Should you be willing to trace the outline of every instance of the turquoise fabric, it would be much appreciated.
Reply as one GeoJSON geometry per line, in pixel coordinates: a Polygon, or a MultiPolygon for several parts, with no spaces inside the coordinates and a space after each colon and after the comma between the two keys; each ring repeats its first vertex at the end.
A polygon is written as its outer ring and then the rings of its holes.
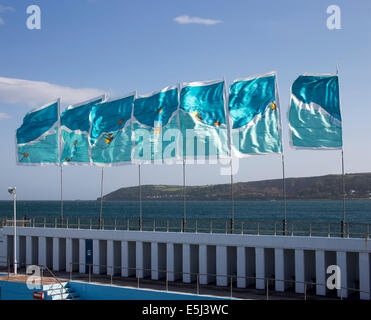
{"type": "Polygon", "coordinates": [[[282,152],[282,147],[280,127],[279,100],[276,96],[276,74],[269,74],[246,80],[239,80],[234,82],[230,87],[229,106],[229,110],[232,122],[232,147],[236,152],[235,156],[242,156],[246,154],[277,153],[282,152]]]}
{"type": "Polygon", "coordinates": [[[90,122],[89,118],[91,110],[95,104],[102,102],[103,96],[77,106],[72,106],[66,109],[61,115],[61,144],[62,148],[61,157],[61,163],[66,164],[77,164],[90,163],[89,148],[89,140],[90,122]]]}
{"type": "Polygon", "coordinates": [[[342,126],[340,110],[338,76],[299,76],[292,86],[289,115],[289,119],[291,139],[291,143],[293,147],[319,149],[334,149],[341,148],[343,144],[342,139],[342,126]]]}
{"type": "Polygon", "coordinates": [[[178,156],[178,141],[179,137],[177,116],[179,103],[178,92],[178,88],[165,88],[159,92],[143,97],[138,97],[134,103],[134,111],[133,134],[134,146],[131,159],[135,162],[149,162],[168,161],[175,160],[178,156]]]}
{"type": "Polygon", "coordinates": [[[229,155],[229,146],[226,122],[224,94],[224,81],[220,81],[212,84],[188,84],[183,87],[180,94],[180,110],[179,115],[180,129],[183,145],[180,149],[180,155],[184,158],[195,160],[200,157],[202,159],[210,157],[223,157],[229,155]]]}
{"type": "Polygon", "coordinates": [[[24,117],[22,125],[16,132],[17,147],[17,163],[20,164],[38,165],[47,164],[59,164],[59,138],[58,134],[59,114],[59,100],[48,105],[34,110],[30,112],[24,117]]]}
{"type": "Polygon", "coordinates": [[[131,158],[132,143],[131,138],[131,116],[134,99],[134,94],[126,97],[100,103],[93,106],[90,117],[92,126],[90,134],[91,156],[92,163],[109,165],[117,163],[130,162],[131,158]]]}

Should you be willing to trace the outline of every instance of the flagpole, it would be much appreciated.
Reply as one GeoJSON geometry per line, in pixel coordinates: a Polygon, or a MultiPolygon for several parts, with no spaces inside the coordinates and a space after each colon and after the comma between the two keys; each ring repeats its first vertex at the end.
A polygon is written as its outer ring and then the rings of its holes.
{"type": "Polygon", "coordinates": [[[142,200],[141,183],[141,166],[139,163],[138,167],[138,171],[139,189],[139,216],[139,230],[142,231],[142,200]]]}
{"type": "Polygon", "coordinates": [[[343,238],[345,235],[346,214],[345,200],[346,196],[345,189],[345,180],[344,171],[345,173],[344,166],[344,156],[343,147],[341,148],[342,166],[342,183],[343,201],[343,218],[341,224],[341,233],[343,238]]]}
{"type": "Polygon", "coordinates": [[[63,227],[63,167],[61,163],[60,168],[60,196],[61,196],[60,200],[61,204],[60,209],[60,219],[61,227],[63,227]]]}
{"type": "Polygon", "coordinates": [[[99,224],[99,228],[102,229],[102,216],[103,210],[102,212],[103,206],[103,188],[104,172],[104,167],[102,167],[101,176],[101,192],[100,203],[100,207],[99,224]]]}
{"type": "Polygon", "coordinates": [[[285,170],[284,153],[282,149],[281,159],[282,161],[282,167],[283,185],[283,189],[284,207],[284,211],[283,230],[283,235],[286,235],[287,229],[287,202],[286,191],[285,174],[285,170]]]}
{"type": "Polygon", "coordinates": [[[231,202],[232,206],[231,221],[231,232],[233,235],[234,231],[234,197],[233,180],[233,173],[232,160],[232,156],[231,154],[230,164],[230,168],[231,172],[230,176],[231,184],[231,202]]]}
{"type": "Polygon", "coordinates": [[[183,197],[184,207],[183,224],[183,232],[185,232],[186,218],[186,166],[184,158],[183,161],[183,197]]]}
{"type": "MultiPolygon", "coordinates": [[[[343,203],[343,217],[341,223],[341,237],[344,237],[345,235],[346,214],[345,199],[346,199],[345,186],[345,177],[344,160],[344,156],[343,145],[342,143],[341,151],[342,171],[342,183],[343,203]]],[[[339,67],[337,62],[336,64],[336,75],[338,76],[339,71],[339,67]]],[[[340,97],[340,92],[339,94],[339,104],[341,110],[340,97]]]]}

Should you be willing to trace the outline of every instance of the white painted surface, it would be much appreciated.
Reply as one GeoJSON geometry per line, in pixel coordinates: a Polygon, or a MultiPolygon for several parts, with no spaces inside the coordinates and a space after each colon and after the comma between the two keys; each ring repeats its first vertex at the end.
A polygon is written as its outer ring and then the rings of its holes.
{"type": "Polygon", "coordinates": [[[86,264],[85,266],[86,260],[86,241],[83,237],[83,239],[79,239],[79,272],[81,273],[85,273],[86,269],[86,264]]]}
{"type": "MultiPolygon", "coordinates": [[[[341,287],[347,287],[347,261],[346,252],[337,252],[336,255],[336,262],[340,269],[341,273],[341,287]]],[[[337,293],[340,298],[341,294],[343,298],[346,298],[348,295],[348,293],[346,289],[339,289],[337,293]]]]}
{"type": "Polygon", "coordinates": [[[53,238],[53,270],[55,271],[59,271],[59,248],[59,238],[53,238]]]}
{"type": "Polygon", "coordinates": [[[139,278],[143,278],[143,242],[141,241],[137,241],[136,244],[136,277],[139,278]]]}
{"type": "Polygon", "coordinates": [[[129,262],[128,257],[129,253],[128,246],[128,241],[122,241],[121,244],[121,263],[122,269],[121,273],[123,277],[127,277],[129,273],[129,262]]]}
{"type": "MultiPolygon", "coordinates": [[[[53,238],[53,248],[47,256],[46,247],[46,237],[66,239],[66,269],[69,270],[69,262],[72,258],[72,239],[79,239],[79,252],[80,272],[85,274],[85,239],[93,239],[93,264],[100,264],[100,254],[99,240],[106,240],[108,245],[107,262],[109,266],[111,258],[110,248],[113,241],[121,241],[121,257],[122,275],[127,276],[127,267],[140,267],[145,259],[146,265],[150,262],[151,269],[159,263],[159,242],[166,251],[166,257],[163,249],[161,260],[168,272],[169,280],[172,281],[173,271],[185,271],[194,270],[202,274],[199,279],[201,284],[206,284],[208,280],[206,273],[216,267],[218,285],[226,285],[221,279],[231,270],[242,276],[246,274],[263,278],[273,272],[277,280],[286,277],[285,271],[287,262],[285,258],[285,250],[295,251],[295,271],[290,272],[290,277],[294,275],[297,280],[315,276],[317,283],[326,285],[326,264],[339,264],[342,272],[342,285],[347,287],[347,280],[352,281],[355,276],[353,266],[348,266],[350,253],[355,252],[350,257],[359,257],[359,268],[357,264],[361,290],[370,290],[370,257],[371,249],[370,240],[351,238],[335,238],[321,237],[234,235],[198,233],[186,233],[114,230],[103,230],[36,228],[18,227],[17,232],[18,236],[26,237],[26,251],[24,255],[28,264],[33,255],[32,237],[38,238],[38,264],[44,265],[53,257],[53,268],[58,266],[57,259],[64,259],[63,252],[58,255],[59,245],[53,238]],[[312,262],[310,271],[306,272],[305,267],[303,250],[312,250],[316,260],[312,262]],[[143,241],[151,249],[145,251],[146,257],[143,257],[143,241]],[[230,255],[227,247],[231,247],[237,254],[230,255]],[[192,257],[192,252],[198,253],[198,257],[192,257]],[[273,254],[265,255],[265,251],[273,254]],[[198,249],[192,251],[191,247],[198,249]],[[199,265],[194,266],[194,262],[199,265]],[[232,259],[237,261],[228,261],[232,259]]],[[[14,233],[11,227],[4,227],[0,232],[0,239],[3,239],[2,252],[7,253],[6,238],[14,233]]],[[[316,291],[318,295],[325,295],[327,290],[325,286],[317,286],[316,291]]],[[[256,288],[265,289],[265,280],[256,280],[256,288]]],[[[238,287],[246,287],[244,279],[238,279],[237,283],[238,287]]],[[[361,298],[368,299],[371,295],[363,293],[361,298]]],[[[183,281],[188,282],[190,278],[183,274],[183,281]]],[[[296,287],[297,292],[303,292],[298,283],[296,287]]],[[[97,265],[93,271],[98,274],[99,270],[97,265]]],[[[278,290],[282,290],[279,285],[276,280],[276,286],[278,290]]],[[[156,271],[151,276],[156,279],[156,271]]],[[[346,290],[342,297],[346,297],[346,290]]],[[[291,269],[294,264],[290,262],[291,269]]],[[[211,276],[209,281],[214,281],[211,276]]]]}
{"type": "Polygon", "coordinates": [[[199,249],[199,283],[202,284],[207,284],[207,246],[204,244],[200,244],[199,249]]]}
{"type": "Polygon", "coordinates": [[[95,239],[93,241],[93,274],[99,274],[100,272],[100,265],[99,267],[100,261],[100,249],[99,240],[95,239]]]}
{"type": "Polygon", "coordinates": [[[219,286],[226,286],[228,285],[228,281],[227,264],[228,263],[227,258],[227,247],[225,246],[216,246],[216,284],[219,286]]]}
{"type": "MultiPolygon", "coordinates": [[[[45,266],[46,264],[46,237],[41,236],[40,238],[39,236],[38,246],[39,244],[38,251],[38,264],[41,265],[45,266]]],[[[18,227],[17,229],[19,229],[18,227]]]]}
{"type": "Polygon", "coordinates": [[[186,283],[190,283],[191,281],[191,273],[190,275],[191,269],[191,248],[190,244],[184,244],[183,247],[183,253],[182,251],[183,257],[182,261],[183,263],[183,282],[186,283]]]}
{"type": "Polygon", "coordinates": [[[285,281],[284,283],[285,278],[285,274],[284,255],[284,250],[279,248],[275,250],[275,287],[276,291],[283,292],[285,288],[285,281]]]}
{"type": "Polygon", "coordinates": [[[296,249],[295,252],[295,280],[297,281],[295,285],[295,291],[298,293],[304,293],[305,270],[304,259],[304,250],[300,249],[296,249]]]}
{"type": "Polygon", "coordinates": [[[159,245],[157,242],[152,242],[151,245],[151,270],[152,268],[151,275],[151,279],[154,280],[158,280],[159,278],[159,261],[158,257],[159,253],[158,251],[159,245]]]}
{"type": "Polygon", "coordinates": [[[26,263],[27,265],[31,265],[32,263],[32,237],[30,236],[26,236],[26,263]]]}
{"type": "Polygon", "coordinates": [[[240,288],[245,288],[247,283],[246,282],[246,249],[247,248],[239,246],[241,247],[237,247],[237,287],[240,288]]]}
{"type": "Polygon", "coordinates": [[[325,251],[321,250],[317,250],[315,255],[316,263],[316,284],[317,282],[316,289],[316,294],[319,295],[325,295],[326,293],[326,279],[325,258],[325,251]]]}
{"type": "Polygon", "coordinates": [[[265,279],[264,281],[265,275],[265,259],[264,248],[258,247],[256,248],[255,248],[256,268],[256,289],[264,289],[265,287],[265,279]]]}
{"type": "Polygon", "coordinates": [[[167,269],[166,267],[168,279],[169,281],[173,281],[175,280],[175,276],[174,271],[175,271],[174,258],[174,244],[172,243],[167,243],[167,249],[166,247],[167,257],[167,269]]]}
{"type": "Polygon", "coordinates": [[[113,275],[114,273],[113,266],[114,268],[114,247],[113,240],[107,240],[107,274],[109,275],[113,275]]]}
{"type": "Polygon", "coordinates": [[[359,256],[359,261],[360,289],[362,291],[366,291],[360,293],[360,298],[364,300],[368,300],[371,298],[369,293],[371,289],[370,287],[371,285],[371,279],[370,274],[371,270],[370,265],[370,254],[368,253],[360,253],[359,256]]]}

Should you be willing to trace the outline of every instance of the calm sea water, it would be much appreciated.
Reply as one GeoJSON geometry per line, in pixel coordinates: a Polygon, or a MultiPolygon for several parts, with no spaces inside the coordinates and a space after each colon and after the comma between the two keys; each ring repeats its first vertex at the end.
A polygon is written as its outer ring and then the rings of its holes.
{"type": "MultiPolygon", "coordinates": [[[[287,222],[339,222],[342,218],[342,201],[287,201],[287,222]]],[[[235,201],[235,219],[249,221],[283,221],[283,201],[235,201]]],[[[231,201],[187,201],[187,219],[229,219],[231,215],[231,201]]],[[[183,219],[183,201],[143,201],[142,206],[143,218],[170,219],[183,219]]],[[[60,213],[60,201],[17,201],[17,217],[58,217],[60,213]]],[[[103,218],[135,218],[139,216],[139,201],[105,201],[103,205],[103,218]]],[[[100,206],[100,201],[64,201],[64,217],[95,218],[99,216],[100,206]]],[[[360,223],[371,223],[371,200],[346,201],[346,208],[347,222],[360,223]]],[[[0,201],[0,217],[13,215],[13,203],[9,201],[0,201]]]]}

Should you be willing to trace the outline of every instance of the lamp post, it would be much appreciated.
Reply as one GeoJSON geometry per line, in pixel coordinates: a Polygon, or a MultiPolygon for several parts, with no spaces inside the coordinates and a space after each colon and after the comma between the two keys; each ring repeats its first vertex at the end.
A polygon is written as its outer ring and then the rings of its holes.
{"type": "Polygon", "coordinates": [[[17,273],[17,248],[16,243],[17,245],[16,236],[16,187],[10,187],[9,186],[8,191],[12,196],[13,194],[14,208],[14,215],[13,222],[14,228],[13,247],[14,268],[14,275],[18,274],[17,273]]]}

